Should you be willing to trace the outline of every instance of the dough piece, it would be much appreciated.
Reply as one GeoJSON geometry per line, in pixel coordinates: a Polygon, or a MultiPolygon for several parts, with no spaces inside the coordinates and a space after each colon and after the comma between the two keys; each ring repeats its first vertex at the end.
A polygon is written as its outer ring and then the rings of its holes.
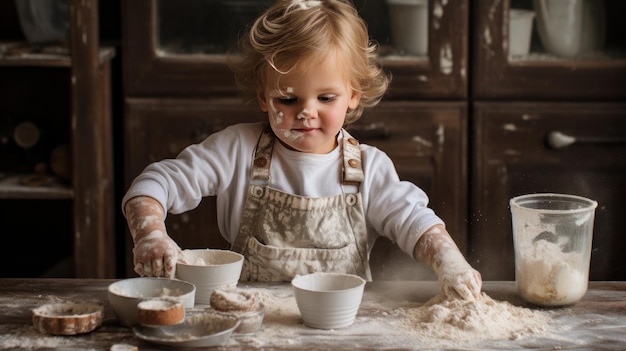
{"type": "Polygon", "coordinates": [[[258,304],[253,294],[237,289],[227,289],[221,290],[219,289],[212,292],[210,299],[210,305],[216,310],[226,312],[234,312],[253,311],[258,308],[258,304]]]}
{"type": "Polygon", "coordinates": [[[158,299],[153,299],[142,301],[137,305],[137,322],[143,325],[152,326],[157,326],[174,325],[182,323],[185,317],[185,311],[183,303],[180,301],[175,299],[157,298],[158,299]]]}

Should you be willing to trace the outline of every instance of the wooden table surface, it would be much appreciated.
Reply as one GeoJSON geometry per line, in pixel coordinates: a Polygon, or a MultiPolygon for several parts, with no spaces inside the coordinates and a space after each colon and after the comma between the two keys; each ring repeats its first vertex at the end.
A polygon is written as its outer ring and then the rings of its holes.
{"type": "MultiPolygon", "coordinates": [[[[589,290],[583,299],[572,306],[548,309],[535,307],[523,302],[517,295],[514,282],[484,282],[483,291],[493,299],[550,315],[550,320],[547,332],[515,338],[465,340],[434,344],[426,338],[417,338],[405,328],[398,328],[399,319],[405,311],[421,307],[439,292],[435,281],[378,281],[367,284],[360,309],[354,325],[336,330],[316,330],[303,325],[289,284],[239,284],[240,288],[253,290],[278,302],[273,308],[267,308],[262,329],[253,336],[234,335],[224,346],[211,348],[218,350],[257,350],[261,349],[300,350],[367,350],[478,349],[611,350],[626,350],[626,282],[590,282],[589,290]]],[[[0,279],[0,349],[15,350],[109,350],[113,344],[132,344],[143,350],[177,349],[143,341],[135,337],[131,329],[119,325],[107,300],[107,286],[116,280],[97,279],[0,279]],[[32,309],[44,304],[57,301],[96,302],[106,307],[103,325],[91,333],[75,336],[53,336],[42,334],[32,326],[32,309]]]]}

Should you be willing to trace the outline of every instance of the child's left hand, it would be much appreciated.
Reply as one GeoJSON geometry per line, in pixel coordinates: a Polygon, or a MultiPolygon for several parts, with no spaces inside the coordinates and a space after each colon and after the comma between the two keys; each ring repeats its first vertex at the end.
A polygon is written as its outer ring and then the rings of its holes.
{"type": "Polygon", "coordinates": [[[460,298],[466,300],[473,300],[481,297],[482,279],[480,273],[472,267],[466,260],[443,225],[436,225],[426,231],[418,241],[414,250],[414,257],[428,264],[438,275],[441,292],[448,298],[460,298]]]}
{"type": "Polygon", "coordinates": [[[459,298],[466,300],[472,300],[480,298],[481,294],[482,279],[480,273],[474,269],[463,259],[463,263],[457,262],[444,267],[439,275],[439,282],[441,290],[444,296],[452,299],[459,298]]]}

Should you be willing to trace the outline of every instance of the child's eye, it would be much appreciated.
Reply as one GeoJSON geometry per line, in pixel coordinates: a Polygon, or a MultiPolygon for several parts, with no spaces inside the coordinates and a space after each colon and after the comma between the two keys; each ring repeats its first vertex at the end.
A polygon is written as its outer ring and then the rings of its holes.
{"type": "Polygon", "coordinates": [[[290,97],[280,97],[282,98],[277,98],[278,102],[281,104],[287,105],[295,103],[297,100],[296,98],[290,97]]]}
{"type": "Polygon", "coordinates": [[[321,102],[328,103],[329,103],[335,100],[336,98],[336,96],[332,95],[330,96],[321,96],[318,98],[321,102]]]}

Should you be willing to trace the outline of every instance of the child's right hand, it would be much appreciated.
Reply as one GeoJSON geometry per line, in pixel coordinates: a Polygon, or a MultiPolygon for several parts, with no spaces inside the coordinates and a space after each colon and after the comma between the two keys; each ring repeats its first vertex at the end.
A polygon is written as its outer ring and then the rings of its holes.
{"type": "Polygon", "coordinates": [[[125,214],[131,235],[135,245],[133,249],[133,260],[135,272],[141,276],[149,276],[174,278],[176,263],[182,256],[182,251],[178,245],[168,236],[164,221],[165,217],[165,213],[162,207],[158,201],[149,197],[142,196],[130,199],[125,205],[125,214]]]}
{"type": "Polygon", "coordinates": [[[136,242],[133,250],[134,260],[133,260],[135,272],[141,276],[148,276],[174,278],[175,273],[175,267],[179,257],[182,257],[182,252],[179,246],[163,231],[155,230],[136,242]]]}

